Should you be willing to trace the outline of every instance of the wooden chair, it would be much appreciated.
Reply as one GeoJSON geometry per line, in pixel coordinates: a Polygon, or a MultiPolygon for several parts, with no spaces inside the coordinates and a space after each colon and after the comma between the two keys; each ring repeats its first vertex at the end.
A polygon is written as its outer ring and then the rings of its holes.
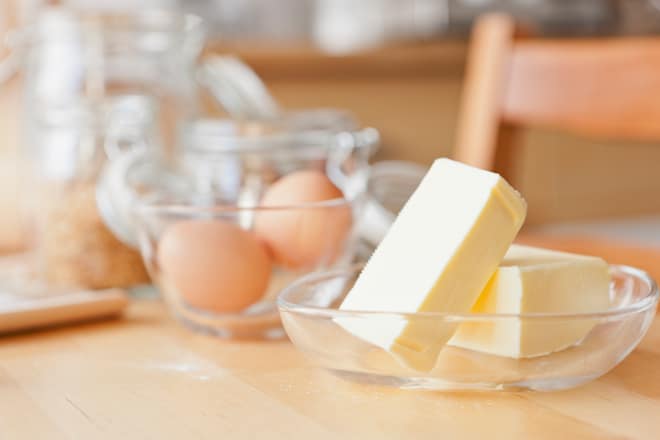
{"type": "Polygon", "coordinates": [[[454,156],[457,160],[486,169],[506,170],[513,157],[498,157],[502,145],[508,141],[517,127],[526,126],[549,128],[600,138],[646,141],[660,141],[660,38],[573,39],[555,40],[526,38],[516,26],[514,19],[504,14],[488,14],[479,19],[474,28],[469,53],[454,156]]]}
{"type": "MultiPolygon", "coordinates": [[[[454,155],[455,159],[481,168],[495,170],[507,176],[514,169],[515,157],[511,148],[521,127],[542,127],[590,137],[639,141],[660,141],[660,38],[635,38],[562,40],[534,39],[522,32],[512,17],[502,14],[488,14],[479,19],[474,28],[469,52],[454,155]]],[[[660,250],[609,239],[579,236],[548,236],[529,232],[522,234],[518,241],[529,244],[602,256],[608,261],[639,266],[660,278],[660,250]]]]}

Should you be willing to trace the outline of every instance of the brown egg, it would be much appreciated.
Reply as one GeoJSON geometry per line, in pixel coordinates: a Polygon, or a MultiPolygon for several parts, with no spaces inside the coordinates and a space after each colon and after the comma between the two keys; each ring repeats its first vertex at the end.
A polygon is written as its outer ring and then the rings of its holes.
{"type": "Polygon", "coordinates": [[[192,306],[221,313],[238,312],[259,301],[267,289],[272,266],[270,258],[266,250],[253,234],[229,222],[204,220],[176,222],[166,229],[159,243],[157,258],[163,282],[171,286],[192,306]]]}
{"type": "Polygon", "coordinates": [[[352,215],[350,207],[346,204],[342,204],[312,208],[295,208],[297,205],[343,198],[343,194],[329,179],[326,175],[318,171],[298,171],[282,177],[267,190],[260,204],[266,207],[286,207],[281,210],[262,210],[255,217],[255,233],[266,243],[279,264],[294,269],[308,269],[321,264],[333,262],[342,250],[352,225],[352,215]]]}

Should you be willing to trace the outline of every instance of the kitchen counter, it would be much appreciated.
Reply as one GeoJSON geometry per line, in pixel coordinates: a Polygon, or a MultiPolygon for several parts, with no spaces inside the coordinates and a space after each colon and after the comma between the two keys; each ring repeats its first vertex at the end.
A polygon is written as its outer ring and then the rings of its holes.
{"type": "MultiPolygon", "coordinates": [[[[123,319],[5,337],[0,340],[0,439],[289,439],[357,439],[448,438],[557,439],[660,438],[660,322],[657,318],[640,346],[618,367],[601,379],[574,390],[552,393],[447,393],[397,390],[349,383],[311,365],[288,341],[264,342],[228,342],[193,333],[174,323],[159,300],[135,300],[123,319]]],[[[392,77],[403,76],[402,80],[383,78],[373,88],[368,74],[363,80],[341,79],[341,87],[321,87],[310,81],[275,82],[274,89],[300,106],[318,102],[320,93],[329,103],[351,108],[351,102],[362,102],[367,121],[371,115],[375,125],[386,127],[386,139],[411,147],[405,150],[413,157],[427,138],[429,156],[441,144],[432,136],[416,138],[414,132],[428,126],[427,133],[445,133],[455,123],[449,115],[455,106],[438,98],[429,103],[421,98],[446,92],[456,98],[458,87],[445,88],[423,78],[410,79],[411,72],[392,64],[392,77]],[[417,113],[400,111],[414,96],[420,104],[417,113]],[[393,90],[388,100],[364,99],[365,88],[374,97],[382,96],[382,90],[393,90]],[[416,124],[398,120],[401,113],[412,114],[416,124]],[[428,115],[426,126],[417,119],[420,114],[428,115]],[[292,93],[306,87],[309,93],[303,96],[292,93]],[[446,113],[436,112],[433,105],[442,105],[446,113]],[[380,111],[387,108],[394,109],[391,114],[380,111]]],[[[607,261],[640,265],[659,278],[660,262],[656,251],[605,247],[599,242],[570,242],[559,247],[606,256],[607,261]]],[[[0,170],[16,170],[15,162],[17,88],[7,87],[0,98],[0,131],[5,141],[0,150],[0,170]]],[[[1,171],[0,177],[7,190],[0,192],[0,246],[17,239],[18,220],[4,214],[16,212],[16,176],[1,171]]],[[[369,68],[357,57],[349,77],[369,68]]],[[[461,48],[446,52],[453,58],[461,57],[461,48]]],[[[287,77],[285,66],[271,75],[287,77]]],[[[535,244],[552,245],[538,238],[526,240],[535,244]]],[[[432,70],[421,75],[433,77],[432,70]]]]}
{"type": "Polygon", "coordinates": [[[601,379],[574,390],[551,393],[452,393],[408,391],[348,383],[310,364],[288,341],[233,343],[193,333],[174,323],[159,300],[135,300],[122,321],[110,321],[3,338],[0,344],[0,439],[255,439],[412,438],[419,439],[456,438],[557,439],[660,438],[660,322],[656,320],[641,345],[623,363],[601,379]]]}

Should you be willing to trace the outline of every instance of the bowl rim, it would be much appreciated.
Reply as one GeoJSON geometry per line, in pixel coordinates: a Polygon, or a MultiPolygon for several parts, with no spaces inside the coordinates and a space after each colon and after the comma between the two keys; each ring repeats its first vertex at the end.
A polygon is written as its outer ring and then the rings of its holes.
{"type": "Polygon", "coordinates": [[[459,322],[472,321],[519,319],[540,320],[563,319],[575,320],[590,318],[612,318],[642,312],[655,307],[658,303],[660,296],[656,282],[647,272],[641,269],[625,265],[609,264],[610,273],[619,272],[629,279],[636,279],[647,285],[648,293],[641,299],[626,306],[599,312],[565,313],[544,312],[526,313],[460,313],[438,312],[400,312],[356,310],[342,310],[326,307],[303,305],[290,301],[287,297],[304,285],[316,282],[325,281],[342,276],[355,273],[363,267],[365,263],[359,263],[328,271],[319,271],[308,274],[298,279],[282,290],[278,296],[277,303],[280,312],[289,312],[323,318],[353,317],[378,317],[426,319],[440,319],[459,322]]]}

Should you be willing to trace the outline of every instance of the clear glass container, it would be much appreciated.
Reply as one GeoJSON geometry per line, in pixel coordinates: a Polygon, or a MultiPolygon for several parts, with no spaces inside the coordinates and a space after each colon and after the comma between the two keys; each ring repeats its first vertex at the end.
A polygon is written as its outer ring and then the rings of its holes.
{"type": "Polygon", "coordinates": [[[153,137],[153,118],[149,101],[139,97],[124,97],[109,99],[104,107],[92,113],[72,111],[69,115],[63,111],[58,114],[43,115],[43,119],[31,121],[34,128],[32,144],[38,152],[32,156],[29,178],[28,210],[31,214],[34,244],[34,275],[50,285],[60,287],[101,288],[132,285],[147,282],[148,277],[137,253],[117,240],[104,224],[98,212],[96,200],[96,184],[99,173],[107,157],[125,148],[141,148],[142,143],[153,137]]]}
{"type": "Polygon", "coordinates": [[[367,200],[364,214],[358,227],[360,234],[363,239],[365,257],[372,253],[386,234],[397,215],[419,184],[426,173],[427,169],[421,165],[412,162],[398,161],[380,161],[370,166],[367,188],[367,200]]]}
{"type": "Polygon", "coordinates": [[[66,8],[53,7],[44,9],[32,27],[22,30],[13,50],[21,55],[25,80],[24,114],[28,130],[33,121],[58,112],[87,111],[94,112],[106,105],[108,100],[122,96],[146,96],[154,103],[160,142],[171,147],[176,140],[176,121],[197,116],[197,86],[195,78],[196,61],[205,41],[200,17],[159,10],[145,10],[134,14],[120,13],[94,13],[74,12],[66,8]]]}
{"type": "Polygon", "coordinates": [[[174,315],[191,328],[227,338],[274,338],[283,336],[275,303],[277,293],[296,278],[311,271],[345,265],[353,260],[357,247],[357,220],[361,215],[368,170],[368,159],[378,143],[378,133],[372,129],[353,131],[319,130],[300,131],[276,128],[280,124],[219,120],[192,123],[182,131],[181,148],[174,164],[151,157],[127,154],[125,163],[114,161],[98,189],[105,194],[123,194],[120,203],[129,203],[105,218],[120,223],[114,227],[127,243],[134,243],[136,233],[141,253],[152,278],[163,294],[174,315]],[[115,186],[123,188],[120,192],[102,189],[115,186]]]}
{"type": "Polygon", "coordinates": [[[439,390],[561,390],[581,385],[605,374],[619,363],[635,348],[647,331],[655,315],[659,294],[655,283],[644,271],[624,266],[611,266],[610,309],[604,312],[567,314],[557,313],[500,314],[399,313],[341,310],[337,309],[363,267],[355,266],[307,275],[286,288],[277,299],[284,328],[292,342],[316,364],[347,380],[410,389],[439,390]],[[349,321],[354,325],[380,327],[389,325],[396,326],[413,322],[456,329],[463,325],[477,325],[488,327],[524,325],[531,331],[545,333],[561,332],[568,328],[581,328],[584,335],[567,348],[540,356],[525,358],[505,357],[454,346],[451,341],[441,351],[434,367],[427,373],[410,369],[387,350],[369,343],[344,329],[340,323],[349,321]]]}
{"type": "Polygon", "coordinates": [[[75,13],[64,8],[46,8],[32,27],[22,30],[14,49],[21,56],[24,74],[23,131],[26,203],[33,238],[34,276],[54,287],[103,288],[148,282],[148,276],[138,253],[115,238],[105,225],[97,209],[96,184],[105,162],[127,150],[153,149],[164,153],[173,151],[177,123],[197,117],[197,100],[194,67],[203,43],[201,20],[197,17],[154,10],[130,14],[91,14],[75,13]]]}
{"type": "MultiPolygon", "coordinates": [[[[218,119],[201,119],[183,124],[180,130],[178,143],[173,156],[169,157],[154,149],[139,149],[118,154],[102,171],[97,190],[97,197],[102,216],[108,226],[120,240],[131,246],[137,247],[136,229],[132,212],[144,194],[165,193],[170,197],[174,194],[185,196],[186,192],[209,195],[210,199],[225,198],[232,204],[246,203],[259,197],[267,184],[288,171],[311,166],[323,167],[325,163],[344,163],[349,167],[353,161],[360,165],[360,177],[365,180],[368,170],[364,166],[379,144],[379,133],[373,129],[358,130],[359,124],[351,113],[335,109],[308,109],[282,113],[278,116],[264,120],[218,119]]],[[[342,179],[341,167],[331,168],[327,171],[335,174],[334,178],[342,179]]]]}

